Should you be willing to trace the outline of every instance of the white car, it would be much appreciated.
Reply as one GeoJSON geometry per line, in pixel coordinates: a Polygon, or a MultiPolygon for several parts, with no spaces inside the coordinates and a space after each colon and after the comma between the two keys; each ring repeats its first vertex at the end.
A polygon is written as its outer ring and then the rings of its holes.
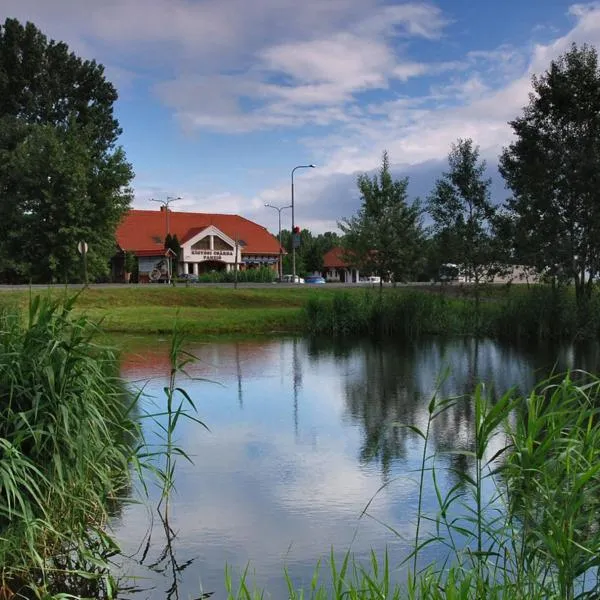
{"type": "Polygon", "coordinates": [[[381,282],[381,277],[379,276],[371,276],[361,279],[362,282],[370,284],[380,284],[381,282]]]}
{"type": "Polygon", "coordinates": [[[283,275],[281,282],[284,283],[289,283],[304,284],[305,280],[297,275],[287,274],[288,275],[283,275]]]}

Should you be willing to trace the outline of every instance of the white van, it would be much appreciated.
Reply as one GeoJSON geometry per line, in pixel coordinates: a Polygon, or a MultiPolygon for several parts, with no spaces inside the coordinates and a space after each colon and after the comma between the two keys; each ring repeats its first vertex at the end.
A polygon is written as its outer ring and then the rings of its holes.
{"type": "Polygon", "coordinates": [[[282,283],[289,283],[304,284],[305,280],[297,275],[288,274],[283,276],[281,280],[282,283]]]}

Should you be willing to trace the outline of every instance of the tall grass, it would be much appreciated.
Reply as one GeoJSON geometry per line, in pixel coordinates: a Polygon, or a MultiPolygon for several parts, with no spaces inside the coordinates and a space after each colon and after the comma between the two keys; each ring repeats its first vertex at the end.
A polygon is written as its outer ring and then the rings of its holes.
{"type": "Polygon", "coordinates": [[[119,550],[104,528],[110,508],[128,488],[129,463],[136,451],[135,398],[128,397],[118,376],[118,361],[113,351],[95,343],[96,327],[85,318],[72,317],[75,298],[60,301],[37,296],[31,298],[25,318],[18,312],[5,312],[0,319],[0,597],[47,597],[56,592],[82,591],[92,597],[112,597],[115,584],[108,571],[109,559],[119,550]]]}
{"type": "MultiPolygon", "coordinates": [[[[393,557],[393,561],[408,567],[408,578],[400,582],[390,566],[391,556],[372,554],[369,564],[360,564],[348,553],[339,566],[331,552],[328,569],[323,571],[318,563],[309,588],[295,589],[287,572],[282,573],[289,585],[289,598],[295,600],[381,600],[385,599],[456,600],[530,600],[555,599],[580,600],[600,597],[600,417],[600,381],[588,375],[577,374],[577,384],[570,375],[542,383],[527,396],[519,397],[510,392],[492,402],[483,386],[478,386],[470,399],[475,409],[471,448],[459,451],[469,456],[473,466],[468,472],[454,471],[460,480],[444,494],[438,483],[442,476],[437,455],[429,450],[429,437],[432,423],[458,400],[433,398],[428,407],[428,419],[424,430],[403,423],[420,437],[423,446],[412,552],[404,557],[393,557]],[[422,512],[426,477],[431,479],[437,500],[437,510],[430,514],[422,512]],[[422,565],[424,550],[433,543],[445,553],[436,563],[422,565]],[[433,525],[424,535],[419,525],[424,522],[433,525]]],[[[267,592],[253,587],[247,582],[247,571],[235,586],[230,572],[226,571],[227,600],[252,600],[269,597],[267,592]]]]}
{"type": "Polygon", "coordinates": [[[488,336],[506,340],[523,341],[594,338],[600,337],[600,294],[595,293],[583,314],[578,310],[572,290],[539,285],[529,289],[513,290],[482,297],[478,306],[473,298],[452,296],[442,293],[413,290],[389,290],[384,295],[367,289],[363,294],[343,292],[326,296],[308,298],[304,308],[305,327],[310,334],[342,336],[355,335],[397,335],[409,340],[423,334],[466,335],[488,336]]]}

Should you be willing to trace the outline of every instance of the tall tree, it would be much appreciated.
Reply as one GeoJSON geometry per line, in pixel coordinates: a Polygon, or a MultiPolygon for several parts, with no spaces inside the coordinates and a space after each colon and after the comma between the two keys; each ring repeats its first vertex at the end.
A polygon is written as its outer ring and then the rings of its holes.
{"type": "Polygon", "coordinates": [[[383,279],[391,278],[395,282],[406,281],[417,272],[423,238],[420,202],[409,203],[407,194],[408,178],[394,180],[391,174],[388,153],[384,152],[379,173],[373,177],[363,174],[358,177],[357,184],[361,194],[362,204],[356,215],[342,221],[338,224],[344,235],[343,246],[350,260],[362,271],[379,276],[383,279]]]}
{"type": "Polygon", "coordinates": [[[114,233],[120,219],[130,205],[132,170],[117,142],[121,131],[113,113],[113,105],[117,97],[116,89],[104,78],[103,67],[92,61],[84,61],[70,52],[65,44],[50,41],[30,22],[24,26],[14,19],[7,19],[0,31],[0,280],[64,281],[78,279],[81,273],[77,244],[82,238],[89,243],[88,268],[92,278],[107,274],[109,261],[115,250],[114,233]]]}
{"type": "Polygon", "coordinates": [[[505,206],[512,220],[512,243],[515,254],[524,262],[560,280],[574,281],[578,305],[582,309],[592,294],[592,278],[600,272],[600,74],[597,51],[592,47],[573,45],[569,51],[550,64],[550,68],[543,74],[532,79],[533,89],[522,116],[511,122],[516,140],[503,150],[500,161],[500,170],[513,194],[505,206]]]}
{"type": "Polygon", "coordinates": [[[439,247],[450,262],[458,263],[475,285],[475,296],[479,303],[479,284],[496,271],[493,227],[496,210],[491,201],[490,192],[491,180],[484,177],[486,168],[485,161],[481,161],[479,149],[471,139],[459,139],[452,147],[448,156],[449,170],[437,181],[434,189],[428,200],[428,211],[432,217],[439,247]]]}

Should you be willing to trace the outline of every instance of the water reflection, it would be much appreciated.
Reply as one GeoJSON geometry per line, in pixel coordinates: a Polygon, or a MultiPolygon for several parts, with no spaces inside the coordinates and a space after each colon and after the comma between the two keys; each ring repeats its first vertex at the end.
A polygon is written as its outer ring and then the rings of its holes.
{"type": "MultiPolygon", "coordinates": [[[[190,343],[188,350],[200,359],[188,368],[193,379],[180,382],[196,402],[201,418],[211,429],[210,435],[189,423],[181,423],[178,443],[193,456],[194,465],[179,462],[168,528],[157,527],[143,561],[137,548],[146,533],[149,518],[143,506],[129,505],[113,523],[125,548],[133,558],[123,563],[120,570],[149,582],[140,598],[164,598],[171,592],[166,569],[159,573],[146,565],[170,563],[170,573],[184,565],[177,573],[179,598],[198,597],[201,590],[222,594],[225,563],[241,569],[250,561],[259,584],[268,585],[274,597],[284,597],[283,564],[297,582],[309,583],[316,560],[334,545],[341,553],[351,545],[356,555],[366,557],[371,547],[380,553],[387,546],[396,565],[405,557],[411,543],[396,537],[376,522],[386,523],[409,538],[413,535],[417,490],[412,473],[419,463],[421,446],[417,435],[398,424],[426,426],[428,402],[437,388],[443,397],[470,394],[476,381],[484,381],[492,396],[514,386],[528,389],[541,374],[550,372],[554,365],[595,370],[600,356],[597,348],[513,348],[488,341],[427,339],[414,343],[288,339],[190,343]],[[359,520],[362,511],[384,481],[393,482],[377,496],[369,510],[374,520],[359,520]]],[[[169,372],[167,340],[128,340],[123,359],[123,375],[131,381],[146,382],[146,410],[160,405],[163,387],[169,372]]],[[[472,448],[472,402],[462,399],[435,421],[431,430],[432,448],[439,452],[472,448]]],[[[472,467],[464,455],[441,454],[445,465],[463,473],[472,467]]],[[[423,508],[435,510],[435,494],[429,489],[423,508]]],[[[450,471],[440,484],[446,490],[457,481],[450,471]]]]}

